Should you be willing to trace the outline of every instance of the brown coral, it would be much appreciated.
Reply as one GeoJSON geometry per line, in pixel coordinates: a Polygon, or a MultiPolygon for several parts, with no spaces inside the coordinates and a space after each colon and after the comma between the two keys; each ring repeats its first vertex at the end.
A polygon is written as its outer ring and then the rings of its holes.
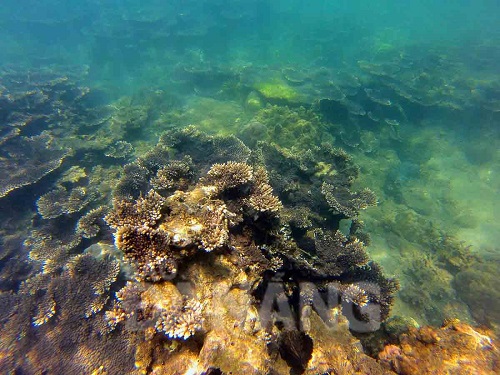
{"type": "Polygon", "coordinates": [[[377,203],[377,199],[374,193],[370,189],[366,188],[359,192],[352,192],[348,189],[344,187],[338,187],[324,182],[321,188],[321,190],[332,211],[337,214],[342,214],[348,217],[354,217],[358,215],[360,210],[365,209],[370,206],[375,206],[377,203]]]}
{"type": "Polygon", "coordinates": [[[368,261],[368,256],[364,247],[363,243],[356,239],[347,239],[340,231],[336,231],[332,237],[330,234],[324,233],[320,230],[316,230],[314,235],[316,252],[318,259],[315,265],[320,273],[339,276],[343,273],[348,271],[353,268],[365,265],[368,261]]]}
{"type": "Polygon", "coordinates": [[[183,160],[175,160],[167,162],[167,164],[163,166],[156,172],[156,176],[151,179],[151,184],[153,188],[159,191],[163,191],[185,187],[189,182],[193,175],[192,166],[192,159],[187,155],[183,160]]]}
{"type": "Polygon", "coordinates": [[[91,238],[96,237],[104,223],[104,217],[109,210],[109,208],[105,206],[100,206],[97,208],[91,210],[79,219],[77,223],[76,229],[76,233],[80,233],[84,238],[91,238]]]}
{"type": "Polygon", "coordinates": [[[162,312],[155,326],[156,330],[163,332],[170,338],[186,339],[193,335],[197,331],[202,330],[204,319],[202,315],[203,307],[201,303],[192,299],[188,299],[183,304],[172,306],[168,309],[162,312]]]}
{"type": "Polygon", "coordinates": [[[206,185],[210,185],[215,186],[218,194],[226,192],[231,189],[237,188],[249,183],[253,178],[253,170],[249,164],[230,161],[226,163],[213,165],[201,182],[206,185]]]}
{"type": "Polygon", "coordinates": [[[169,248],[170,238],[166,232],[162,230],[158,230],[146,227],[134,227],[126,225],[119,228],[115,235],[115,244],[124,254],[125,258],[134,263],[137,267],[137,276],[142,279],[148,279],[153,281],[157,281],[167,277],[176,272],[176,265],[175,260],[168,252],[169,248]]]}
{"type": "Polygon", "coordinates": [[[269,182],[267,171],[263,167],[259,166],[254,169],[254,183],[250,197],[248,199],[248,205],[257,212],[268,212],[274,214],[281,210],[283,206],[280,200],[273,194],[273,190],[269,182]]]}
{"type": "Polygon", "coordinates": [[[62,150],[57,148],[53,142],[53,137],[46,133],[40,135],[31,137],[16,137],[9,140],[2,144],[2,151],[0,155],[0,174],[1,178],[0,191],[0,198],[15,190],[27,185],[30,185],[38,181],[43,177],[60,167],[65,157],[69,154],[69,150],[62,150]]]}
{"type": "Polygon", "coordinates": [[[164,201],[164,198],[151,189],[145,197],[140,197],[135,201],[128,199],[115,199],[113,203],[114,208],[105,218],[106,222],[113,228],[117,229],[126,225],[133,226],[145,226],[150,227],[154,226],[158,219],[160,219],[164,201]]]}
{"type": "Polygon", "coordinates": [[[93,198],[94,194],[83,187],[75,187],[69,191],[62,186],[58,186],[57,188],[41,196],[37,202],[37,208],[40,215],[45,219],[49,219],[58,217],[62,215],[69,214],[82,210],[93,198]]]}

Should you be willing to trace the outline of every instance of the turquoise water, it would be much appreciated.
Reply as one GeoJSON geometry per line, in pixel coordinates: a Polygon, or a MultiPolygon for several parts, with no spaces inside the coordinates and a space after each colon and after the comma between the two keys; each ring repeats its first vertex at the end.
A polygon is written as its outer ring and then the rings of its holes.
{"type": "MultiPolygon", "coordinates": [[[[77,347],[78,339],[48,341],[60,330],[74,330],[85,314],[84,332],[93,332],[106,325],[104,314],[112,308],[114,295],[130,276],[130,271],[104,272],[111,281],[90,309],[77,303],[81,292],[76,281],[47,284],[76,267],[75,257],[101,245],[106,259],[121,259],[120,251],[113,249],[113,235],[102,219],[111,205],[116,182],[124,175],[123,167],[151,151],[163,132],[192,125],[209,135],[237,136],[252,150],[261,142],[275,143],[286,153],[297,154],[325,143],[344,149],[360,169],[352,191],[368,187],[377,195],[378,205],[361,210],[358,215],[371,239],[366,252],[400,283],[390,315],[408,318],[419,325],[436,324],[455,318],[499,332],[500,301],[495,277],[500,265],[500,190],[500,7],[497,1],[308,1],[180,1],[138,0],[4,1],[0,5],[0,184],[0,278],[1,304],[6,312],[2,336],[5,368],[33,374],[45,365],[54,373],[63,373],[68,368],[49,366],[54,355],[43,350],[46,343],[77,347]],[[81,217],[93,212],[99,235],[78,230],[81,217]],[[68,296],[67,306],[58,302],[58,292],[68,296]]],[[[112,351],[113,345],[120,350],[120,360],[133,366],[135,352],[125,341],[90,340],[64,357],[63,362],[80,361],[87,374],[99,368],[88,365],[91,351],[112,351]]],[[[316,178],[341,173],[320,160],[316,178]]],[[[102,276],[90,273],[83,282],[91,284],[102,276]]]]}

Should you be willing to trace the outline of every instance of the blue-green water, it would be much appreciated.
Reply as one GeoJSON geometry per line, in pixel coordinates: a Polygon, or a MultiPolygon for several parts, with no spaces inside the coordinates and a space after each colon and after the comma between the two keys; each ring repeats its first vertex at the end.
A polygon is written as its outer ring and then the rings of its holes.
{"type": "MultiPolygon", "coordinates": [[[[81,324],[82,314],[65,312],[80,298],[78,285],[48,282],[62,277],[77,256],[96,244],[113,245],[113,234],[101,219],[112,202],[113,191],[124,167],[154,148],[162,132],[191,125],[211,135],[236,135],[252,150],[261,142],[274,143],[286,153],[297,154],[325,143],[344,149],[360,168],[352,191],[368,187],[376,193],[379,204],[358,213],[371,240],[366,252],[401,284],[391,314],[413,319],[417,323],[438,325],[452,317],[499,332],[500,308],[496,277],[500,264],[500,187],[500,7],[497,1],[251,1],[72,0],[68,1],[3,0],[0,6],[0,236],[0,297],[5,311],[0,366],[21,373],[40,373],[46,364],[50,373],[63,373],[69,368],[52,366],[54,352],[44,351],[45,342],[77,347],[77,339],[43,341],[81,324]],[[79,220],[94,210],[100,226],[99,235],[81,234],[79,220]],[[55,297],[62,290],[70,297],[66,306],[55,297]],[[38,295],[35,302],[27,296],[38,295]]],[[[82,374],[96,370],[83,350],[107,352],[115,345],[122,351],[123,363],[133,362],[135,353],[126,342],[87,339],[89,344],[64,355],[63,362],[81,361],[82,374]]],[[[87,334],[106,324],[104,316],[127,276],[123,270],[90,312],[83,307],[87,334]]],[[[316,178],[340,173],[318,159],[316,178]]],[[[91,283],[101,276],[93,274],[84,282],[91,283]]],[[[117,250],[108,256],[121,258],[117,250]]]]}

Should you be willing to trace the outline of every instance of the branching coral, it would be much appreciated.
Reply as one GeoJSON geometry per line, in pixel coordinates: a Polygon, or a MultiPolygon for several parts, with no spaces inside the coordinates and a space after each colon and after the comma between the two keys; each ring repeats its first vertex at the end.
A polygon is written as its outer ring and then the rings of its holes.
{"type": "Polygon", "coordinates": [[[187,156],[180,160],[169,161],[156,172],[156,176],[151,179],[151,186],[158,191],[166,191],[178,188],[184,188],[190,181],[193,175],[192,167],[193,168],[191,157],[187,156]]]}
{"type": "Polygon", "coordinates": [[[112,211],[105,217],[106,222],[113,228],[117,229],[124,226],[137,226],[152,227],[161,217],[161,212],[164,202],[164,198],[151,189],[145,197],[141,197],[135,201],[123,199],[115,199],[113,203],[114,207],[112,211]]]}
{"type": "Polygon", "coordinates": [[[377,199],[374,193],[370,189],[366,188],[359,192],[352,192],[344,187],[336,187],[328,183],[324,182],[322,186],[321,190],[332,211],[337,214],[342,214],[348,217],[354,217],[358,215],[360,210],[365,209],[370,206],[375,206],[377,203],[377,199]]]}
{"type": "Polygon", "coordinates": [[[206,185],[215,186],[217,194],[221,194],[235,188],[239,188],[243,185],[248,184],[253,178],[253,171],[252,167],[244,163],[232,162],[231,161],[223,164],[218,163],[213,165],[208,172],[206,177],[201,182],[206,185]]]}
{"type": "Polygon", "coordinates": [[[170,338],[186,339],[193,335],[197,331],[202,329],[204,319],[202,315],[203,307],[201,303],[193,299],[189,299],[182,304],[171,306],[169,309],[162,312],[155,326],[156,330],[164,332],[170,338]]]}
{"type": "Polygon", "coordinates": [[[129,283],[117,293],[117,303],[115,307],[106,313],[106,318],[111,329],[115,328],[118,324],[125,323],[129,329],[145,328],[151,328],[164,334],[169,338],[186,340],[197,331],[202,330],[204,321],[203,312],[203,305],[195,299],[182,295],[175,285],[169,282],[156,283],[151,285],[129,283]]]}
{"type": "Polygon", "coordinates": [[[340,276],[343,273],[348,272],[353,268],[365,265],[368,261],[368,256],[364,247],[363,243],[356,239],[348,240],[340,231],[336,231],[332,236],[321,231],[317,230],[314,235],[316,254],[319,260],[314,264],[320,274],[340,276]]]}
{"type": "Polygon", "coordinates": [[[96,237],[104,223],[104,217],[110,209],[105,206],[100,206],[97,208],[91,210],[79,219],[77,223],[76,229],[76,233],[80,233],[84,238],[91,238],[96,237]]]}
{"type": "MultiPolygon", "coordinates": [[[[295,327],[301,326],[300,319],[310,320],[317,313],[327,321],[331,310],[316,310],[316,305],[324,304],[319,293],[328,293],[329,284],[335,284],[335,303],[350,307],[354,312],[345,312],[351,320],[358,319],[374,327],[387,317],[396,285],[384,277],[376,264],[369,263],[357,222],[353,221],[348,238],[338,231],[335,215],[328,215],[328,206],[321,193],[322,181],[344,187],[347,192],[358,171],[347,156],[326,146],[295,155],[264,144],[250,159],[252,164],[233,157],[207,165],[197,147],[215,148],[215,144],[238,144],[229,139],[210,137],[191,129],[170,132],[152,152],[128,166],[122,180],[128,183],[137,177],[135,196],[115,195],[114,208],[105,218],[115,233],[115,244],[128,262],[135,265],[135,281],[131,281],[117,293],[117,300],[105,314],[109,325],[101,331],[123,328],[127,331],[142,331],[151,345],[161,337],[168,342],[178,340],[181,350],[172,354],[162,353],[169,365],[181,372],[187,372],[186,362],[196,361],[200,373],[211,367],[228,372],[241,365],[256,373],[271,372],[272,354],[292,359],[288,366],[305,371],[317,354],[314,340],[315,328],[309,325],[307,334],[300,339],[305,345],[313,341],[312,354],[297,361],[292,341],[283,337],[299,338],[295,327]],[[310,281],[309,304],[303,310],[298,303],[302,281],[310,281]],[[295,180],[295,188],[289,184],[279,189],[286,203],[273,194],[273,181],[287,178],[295,180]],[[275,293],[266,290],[270,279],[263,276],[267,273],[274,276],[283,286],[275,293]],[[241,351],[250,348],[257,356],[247,365],[240,363],[241,351]],[[327,173],[318,173],[319,159],[325,157],[328,161],[327,173]],[[190,349],[194,342],[202,348],[194,353],[190,349]],[[273,169],[270,179],[266,169],[273,169]],[[202,333],[189,340],[198,330],[202,333]],[[381,310],[380,316],[375,316],[373,312],[381,310]],[[188,144],[195,148],[191,154],[188,144]],[[233,341],[234,347],[226,346],[233,341]]],[[[144,369],[157,360],[147,356],[148,349],[143,346],[139,362],[144,369]]]]}
{"type": "Polygon", "coordinates": [[[170,240],[167,232],[145,227],[134,227],[126,225],[119,228],[115,235],[115,245],[124,253],[124,257],[137,265],[137,277],[144,279],[149,279],[156,281],[169,276],[171,274],[176,272],[176,266],[175,261],[168,252],[170,240]]]}
{"type": "Polygon", "coordinates": [[[63,238],[59,238],[52,235],[48,229],[42,228],[38,230],[32,230],[28,238],[24,241],[24,245],[29,251],[29,259],[42,262],[44,273],[50,273],[64,266],[70,256],[71,251],[80,244],[81,240],[80,236],[73,233],[63,238]]]}
{"type": "Polygon", "coordinates": [[[94,195],[92,191],[89,191],[83,187],[76,187],[69,191],[62,186],[58,186],[56,189],[49,192],[40,197],[37,202],[37,208],[40,215],[45,219],[52,219],[67,214],[71,214],[81,210],[93,199],[94,195]]]}
{"type": "Polygon", "coordinates": [[[283,207],[281,201],[274,194],[268,178],[267,171],[262,167],[256,167],[254,171],[254,183],[250,197],[247,200],[250,207],[258,212],[267,212],[275,214],[283,207]]]}

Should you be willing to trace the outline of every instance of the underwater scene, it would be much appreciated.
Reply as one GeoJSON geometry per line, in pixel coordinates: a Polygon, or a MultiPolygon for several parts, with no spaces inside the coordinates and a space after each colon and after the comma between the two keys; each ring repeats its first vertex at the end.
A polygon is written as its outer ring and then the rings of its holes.
{"type": "Polygon", "coordinates": [[[499,1],[284,0],[2,0],[0,7],[0,341],[0,374],[298,375],[403,374],[500,374],[500,287],[500,5],[499,1]]]}

